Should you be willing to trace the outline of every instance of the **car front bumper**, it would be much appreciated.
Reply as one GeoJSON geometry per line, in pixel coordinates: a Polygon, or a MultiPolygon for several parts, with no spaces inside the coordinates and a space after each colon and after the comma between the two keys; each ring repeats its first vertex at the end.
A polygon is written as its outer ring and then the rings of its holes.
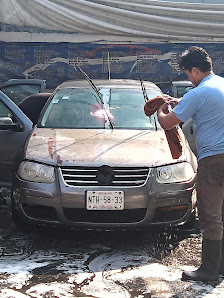
{"type": "MultiPolygon", "coordinates": [[[[144,185],[137,187],[128,187],[124,189],[125,197],[124,210],[86,210],[86,193],[87,189],[83,187],[70,187],[65,184],[61,176],[59,174],[57,183],[47,184],[23,181],[16,177],[15,178],[12,195],[13,205],[13,210],[22,221],[32,224],[39,225],[39,224],[68,227],[80,229],[145,229],[154,226],[173,226],[183,224],[189,219],[195,207],[196,203],[195,177],[190,181],[184,183],[168,184],[158,184],[152,174],[144,185]]],[[[122,188],[105,186],[100,186],[96,187],[89,187],[88,190],[120,190],[122,188]]]]}

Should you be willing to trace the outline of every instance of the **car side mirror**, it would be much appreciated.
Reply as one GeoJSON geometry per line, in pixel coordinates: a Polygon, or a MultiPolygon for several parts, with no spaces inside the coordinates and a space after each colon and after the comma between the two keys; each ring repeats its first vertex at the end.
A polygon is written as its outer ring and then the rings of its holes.
{"type": "Polygon", "coordinates": [[[0,130],[4,130],[17,131],[20,129],[20,125],[19,127],[18,123],[14,123],[12,119],[9,117],[0,117],[0,130]]]}

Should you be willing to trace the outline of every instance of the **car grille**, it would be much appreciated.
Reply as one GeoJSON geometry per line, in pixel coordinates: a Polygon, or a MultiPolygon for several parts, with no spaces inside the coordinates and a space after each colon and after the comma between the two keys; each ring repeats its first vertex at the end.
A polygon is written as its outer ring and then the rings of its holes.
{"type": "Polygon", "coordinates": [[[118,167],[110,168],[113,178],[106,184],[99,182],[98,175],[99,172],[102,167],[60,167],[61,171],[63,179],[64,179],[64,183],[70,186],[112,186],[116,187],[123,186],[121,187],[140,186],[145,184],[150,173],[150,168],[140,167],[118,167]]]}
{"type": "Polygon", "coordinates": [[[64,208],[63,207],[63,211],[65,216],[67,220],[74,222],[98,223],[132,223],[139,222],[143,220],[146,214],[147,209],[146,208],[134,209],[129,209],[116,211],[110,210],[96,210],[92,211],[84,209],[64,208]]]}
{"type": "Polygon", "coordinates": [[[152,220],[153,223],[157,223],[168,222],[172,221],[179,220],[185,216],[188,210],[187,207],[188,207],[186,204],[186,209],[168,210],[165,211],[158,209],[157,208],[154,216],[152,220]]]}
{"type": "Polygon", "coordinates": [[[56,209],[50,206],[33,205],[29,204],[22,204],[23,210],[25,214],[29,217],[42,220],[53,221],[57,221],[57,214],[56,209]]]}

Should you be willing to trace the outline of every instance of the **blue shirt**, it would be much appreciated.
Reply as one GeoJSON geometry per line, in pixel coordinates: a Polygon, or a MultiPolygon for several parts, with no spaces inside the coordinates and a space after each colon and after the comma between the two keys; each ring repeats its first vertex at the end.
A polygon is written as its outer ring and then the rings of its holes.
{"type": "Polygon", "coordinates": [[[184,122],[190,118],[192,118],[196,145],[198,153],[198,160],[210,156],[224,153],[224,78],[221,77],[214,74],[210,74],[204,78],[196,88],[192,89],[186,93],[178,104],[173,110],[176,117],[182,122],[184,122]]]}

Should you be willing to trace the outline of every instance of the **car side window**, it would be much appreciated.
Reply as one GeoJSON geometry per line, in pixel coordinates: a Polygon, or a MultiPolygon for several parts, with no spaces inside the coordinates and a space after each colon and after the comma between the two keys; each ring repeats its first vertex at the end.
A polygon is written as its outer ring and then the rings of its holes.
{"type": "Polygon", "coordinates": [[[13,115],[10,109],[4,105],[4,103],[0,101],[0,117],[8,117],[13,118],[13,115]]]}
{"type": "Polygon", "coordinates": [[[186,93],[190,90],[194,88],[193,86],[179,86],[181,87],[177,87],[177,97],[179,98],[184,97],[182,96],[186,93]]]}
{"type": "Polygon", "coordinates": [[[7,86],[3,88],[2,87],[2,92],[4,92],[14,103],[18,105],[22,100],[29,96],[40,92],[40,85],[35,84],[31,84],[25,85],[27,84],[19,84],[21,85],[7,86]]]}

